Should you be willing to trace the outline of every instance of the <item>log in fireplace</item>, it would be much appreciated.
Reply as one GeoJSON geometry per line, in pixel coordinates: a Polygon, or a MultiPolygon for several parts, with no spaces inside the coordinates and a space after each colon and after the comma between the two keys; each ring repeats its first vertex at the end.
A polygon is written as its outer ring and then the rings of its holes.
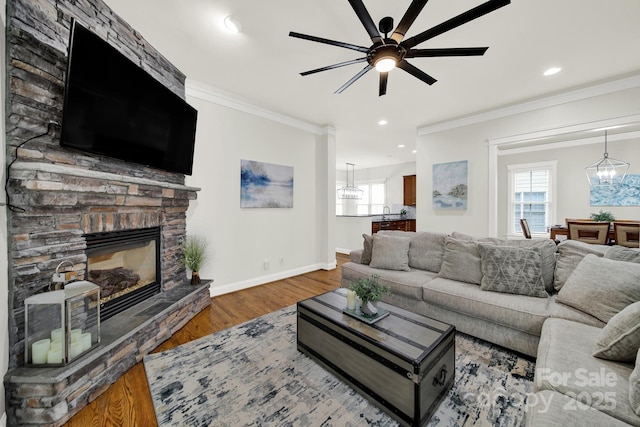
{"type": "Polygon", "coordinates": [[[87,246],[86,252],[87,258],[87,279],[100,287],[100,317],[103,321],[135,305],[160,292],[161,286],[160,245],[160,227],[89,234],[85,235],[87,246]]]}

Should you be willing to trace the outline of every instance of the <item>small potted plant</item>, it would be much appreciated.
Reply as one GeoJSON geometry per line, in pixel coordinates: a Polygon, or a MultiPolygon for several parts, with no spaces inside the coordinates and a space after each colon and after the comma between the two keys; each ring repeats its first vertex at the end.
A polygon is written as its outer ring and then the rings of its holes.
{"type": "Polygon", "coordinates": [[[609,212],[606,212],[602,210],[601,210],[597,213],[593,213],[589,216],[593,221],[602,222],[611,222],[615,221],[615,219],[614,215],[609,212]]]}
{"type": "Polygon", "coordinates": [[[407,213],[407,210],[403,208],[403,209],[400,210],[400,213],[401,217],[406,217],[407,213]]]}
{"type": "Polygon", "coordinates": [[[198,236],[187,236],[182,242],[181,246],[182,250],[182,255],[180,260],[183,265],[192,271],[191,284],[197,284],[201,283],[199,272],[202,265],[206,259],[206,252],[207,244],[205,238],[198,236]]]}
{"type": "Polygon", "coordinates": [[[355,292],[355,294],[361,299],[360,309],[363,314],[367,316],[374,316],[378,313],[377,306],[377,302],[380,301],[385,294],[390,294],[390,287],[383,285],[378,282],[378,275],[374,275],[369,278],[361,278],[356,281],[351,281],[350,284],[349,289],[355,292]]]}

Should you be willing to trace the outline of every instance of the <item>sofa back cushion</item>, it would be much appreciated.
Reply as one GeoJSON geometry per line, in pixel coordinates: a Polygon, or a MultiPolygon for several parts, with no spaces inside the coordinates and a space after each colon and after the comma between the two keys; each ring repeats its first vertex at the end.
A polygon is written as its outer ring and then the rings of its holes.
{"type": "Polygon", "coordinates": [[[629,380],[630,386],[629,393],[630,403],[636,415],[640,416],[640,348],[636,356],[636,360],[635,367],[630,376],[629,380]]]}
{"type": "Polygon", "coordinates": [[[408,255],[410,243],[410,239],[406,237],[400,237],[389,235],[374,234],[373,238],[372,253],[370,267],[383,269],[394,270],[409,271],[408,259],[408,255]]]}
{"type": "Polygon", "coordinates": [[[606,251],[611,247],[607,246],[590,244],[574,240],[565,240],[559,244],[557,248],[558,252],[558,257],[556,263],[554,285],[555,291],[560,291],[563,286],[576,267],[586,255],[591,254],[602,257],[606,251]]]}
{"type": "Polygon", "coordinates": [[[445,242],[446,234],[429,232],[416,232],[411,238],[409,253],[409,267],[430,271],[437,273],[440,271],[443,260],[445,249],[445,242]]]}
{"type": "Polygon", "coordinates": [[[481,268],[483,275],[481,281],[481,289],[483,290],[547,298],[548,294],[545,289],[542,266],[542,249],[538,246],[525,247],[509,246],[500,246],[489,243],[477,243],[481,259],[481,268]]]}
{"type": "Polygon", "coordinates": [[[628,306],[614,316],[610,320],[603,329],[595,346],[593,356],[604,359],[628,362],[633,362],[640,347],[640,300],[628,306]]]}
{"type": "Polygon", "coordinates": [[[590,253],[581,260],[558,294],[557,301],[588,314],[606,323],[615,315],[629,305],[640,300],[640,264],[612,260],[599,257],[590,253]]]}
{"type": "Polygon", "coordinates": [[[612,259],[614,260],[631,262],[640,263],[640,249],[631,248],[615,245],[608,248],[604,254],[604,258],[612,259]]]}

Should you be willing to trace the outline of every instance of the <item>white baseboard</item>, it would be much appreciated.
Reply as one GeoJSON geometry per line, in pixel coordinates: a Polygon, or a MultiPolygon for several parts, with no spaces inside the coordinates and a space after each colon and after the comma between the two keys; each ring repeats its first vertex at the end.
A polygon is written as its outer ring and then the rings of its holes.
{"type": "Polygon", "coordinates": [[[338,248],[336,248],[336,252],[339,253],[347,255],[349,255],[351,251],[350,249],[338,248]]]}
{"type": "Polygon", "coordinates": [[[6,413],[4,413],[3,413],[1,418],[0,416],[0,427],[6,427],[7,424],[5,423],[7,422],[6,413]]]}
{"type": "Polygon", "coordinates": [[[332,263],[320,263],[280,272],[269,275],[262,276],[239,282],[231,283],[219,286],[211,285],[210,290],[211,297],[246,289],[256,286],[280,280],[318,270],[319,269],[330,270],[335,269],[337,265],[335,261],[332,263]]]}

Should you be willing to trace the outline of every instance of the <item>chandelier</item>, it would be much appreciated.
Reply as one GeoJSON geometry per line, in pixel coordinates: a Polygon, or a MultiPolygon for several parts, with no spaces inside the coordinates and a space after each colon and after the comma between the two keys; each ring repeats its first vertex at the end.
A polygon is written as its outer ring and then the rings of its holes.
{"type": "Polygon", "coordinates": [[[346,173],[347,175],[347,185],[342,187],[336,191],[339,199],[361,199],[364,191],[355,186],[355,164],[350,163],[346,163],[347,167],[346,173]],[[351,166],[351,182],[349,179],[349,166],[351,166]]]}
{"type": "Polygon", "coordinates": [[[591,186],[609,186],[622,183],[625,177],[630,164],[622,161],[611,158],[608,156],[607,145],[607,132],[605,129],[605,148],[604,157],[589,166],[585,168],[589,182],[591,186]]]}

